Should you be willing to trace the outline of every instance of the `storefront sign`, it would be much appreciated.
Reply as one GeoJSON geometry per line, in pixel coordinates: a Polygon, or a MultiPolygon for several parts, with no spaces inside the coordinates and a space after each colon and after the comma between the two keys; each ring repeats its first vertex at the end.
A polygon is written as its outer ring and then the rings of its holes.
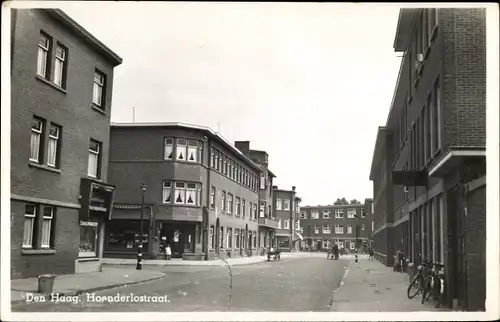
{"type": "Polygon", "coordinates": [[[88,226],[97,227],[98,225],[98,223],[97,222],[81,221],[80,220],[80,225],[83,226],[88,226]]]}

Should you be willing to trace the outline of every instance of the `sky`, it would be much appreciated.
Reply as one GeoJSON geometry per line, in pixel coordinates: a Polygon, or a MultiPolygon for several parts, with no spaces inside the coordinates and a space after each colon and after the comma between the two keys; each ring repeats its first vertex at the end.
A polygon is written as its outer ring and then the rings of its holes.
{"type": "Polygon", "coordinates": [[[135,122],[182,122],[209,126],[230,141],[249,140],[251,149],[268,151],[270,169],[276,175],[275,184],[285,190],[295,185],[304,205],[332,204],[337,198],[358,199],[372,198],[373,190],[369,175],[377,128],[385,124],[392,100],[401,58],[392,48],[400,8],[388,5],[341,5],[330,3],[199,3],[192,2],[124,3],[73,3],[59,2],[62,10],[123,58],[123,64],[115,68],[111,122],[132,122],[135,107],[135,122]]]}

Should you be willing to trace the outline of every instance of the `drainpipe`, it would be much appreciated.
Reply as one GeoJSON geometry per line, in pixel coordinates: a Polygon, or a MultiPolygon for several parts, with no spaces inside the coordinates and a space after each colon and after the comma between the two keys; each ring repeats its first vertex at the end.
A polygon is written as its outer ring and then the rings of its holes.
{"type": "MultiPolygon", "coordinates": [[[[209,256],[208,252],[209,217],[210,202],[211,184],[211,155],[212,141],[209,139],[204,142],[208,142],[208,146],[207,153],[208,157],[207,176],[207,181],[206,194],[207,196],[206,201],[206,205],[202,211],[202,227],[203,231],[202,238],[202,252],[205,254],[203,259],[208,260],[209,256]]],[[[213,238],[215,238],[215,230],[214,234],[213,238]]]]}

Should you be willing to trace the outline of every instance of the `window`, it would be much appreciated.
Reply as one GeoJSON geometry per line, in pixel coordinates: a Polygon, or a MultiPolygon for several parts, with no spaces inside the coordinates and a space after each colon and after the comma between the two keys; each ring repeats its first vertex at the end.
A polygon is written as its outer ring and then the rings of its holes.
{"type": "Polygon", "coordinates": [[[282,200],[281,199],[277,199],[276,202],[276,210],[281,210],[282,202],[282,200]]]}
{"type": "Polygon", "coordinates": [[[40,119],[36,118],[35,117],[32,121],[31,131],[30,152],[30,161],[41,163],[41,152],[40,154],[41,148],[41,144],[42,140],[41,140],[43,132],[43,127],[44,121],[40,119]]]}
{"type": "Polygon", "coordinates": [[[37,70],[37,74],[42,77],[48,79],[49,64],[49,60],[50,44],[51,42],[49,38],[43,34],[40,35],[38,49],[37,70]]]}
{"type": "Polygon", "coordinates": [[[60,127],[53,124],[51,124],[50,127],[49,131],[48,146],[47,165],[53,167],[57,167],[57,162],[59,146],[60,146],[59,142],[60,138],[60,127]]]}
{"type": "Polygon", "coordinates": [[[102,108],[104,104],[103,103],[104,97],[104,93],[105,75],[100,72],[96,70],[94,74],[93,95],[93,103],[102,108]]]}
{"type": "Polygon", "coordinates": [[[210,226],[209,237],[211,249],[214,249],[215,248],[214,241],[215,241],[214,238],[214,226],[212,226],[214,225],[210,226]]]}
{"type": "Polygon", "coordinates": [[[356,216],[356,209],[348,209],[348,211],[347,218],[350,219],[354,219],[356,216]]]}
{"type": "Polygon", "coordinates": [[[295,223],[295,230],[299,230],[300,228],[300,220],[297,220],[295,223]]]}
{"type": "Polygon", "coordinates": [[[260,189],[262,190],[266,189],[266,184],[265,175],[266,174],[262,173],[260,175],[260,189]]]}
{"type": "Polygon", "coordinates": [[[242,213],[242,218],[245,218],[246,214],[246,203],[245,199],[242,199],[241,205],[242,207],[241,215],[242,213]]]}
{"type": "Polygon", "coordinates": [[[260,202],[260,207],[259,212],[260,210],[259,216],[260,218],[264,218],[265,216],[265,204],[264,202],[260,202]]]}
{"type": "Polygon", "coordinates": [[[323,225],[322,230],[323,234],[330,234],[331,232],[331,225],[323,225]]]}
{"type": "Polygon", "coordinates": [[[314,228],[314,234],[319,234],[320,232],[320,227],[317,225],[315,225],[314,228]]]}
{"type": "Polygon", "coordinates": [[[433,138],[432,139],[433,148],[432,150],[434,154],[440,150],[441,146],[441,116],[440,101],[441,95],[440,90],[439,77],[434,84],[434,91],[432,109],[432,134],[433,138]]]}
{"type": "Polygon", "coordinates": [[[97,234],[98,222],[80,222],[80,235],[79,252],[78,257],[97,257],[97,252],[98,232],[97,234]]]}
{"type": "MultiPolygon", "coordinates": [[[[197,183],[189,182],[175,182],[174,196],[175,200],[174,204],[198,205],[198,207],[201,203],[201,184],[197,183]]],[[[172,182],[168,181],[164,181],[163,190],[163,194],[164,202],[167,203],[171,202],[172,188],[172,182]]]]}
{"type": "Polygon", "coordinates": [[[99,171],[100,158],[101,144],[100,142],[91,139],[89,145],[89,150],[88,171],[88,175],[89,177],[98,178],[100,174],[99,171]]]}
{"type": "Polygon", "coordinates": [[[426,104],[424,107],[424,113],[425,117],[424,121],[425,147],[425,163],[427,163],[432,157],[431,136],[432,135],[431,130],[431,109],[432,97],[430,94],[427,99],[426,104]]]}
{"type": "Polygon", "coordinates": [[[224,191],[222,191],[221,200],[221,207],[222,211],[226,211],[226,192],[224,191]]]}
{"type": "Polygon", "coordinates": [[[344,242],[343,241],[339,241],[338,243],[338,247],[340,248],[344,248],[344,242]]]}
{"type": "Polygon", "coordinates": [[[319,212],[316,210],[312,210],[311,213],[311,219],[319,219],[319,212]]]}
{"type": "Polygon", "coordinates": [[[253,247],[256,248],[257,246],[256,233],[254,230],[252,234],[253,242],[253,247]]]}
{"type": "Polygon", "coordinates": [[[231,170],[230,175],[231,173],[231,179],[233,179],[234,181],[236,172],[235,168],[235,164],[234,160],[231,160],[231,170]]]}
{"type": "Polygon", "coordinates": [[[233,196],[232,194],[228,194],[227,197],[227,210],[228,214],[232,214],[233,212],[233,196]]]}
{"type": "Polygon", "coordinates": [[[342,234],[344,233],[343,226],[344,225],[335,225],[335,233],[338,234],[342,234]]]}
{"type": "Polygon", "coordinates": [[[361,227],[362,231],[366,230],[365,229],[365,224],[363,223],[361,227]]]}
{"type": "Polygon", "coordinates": [[[163,181],[163,203],[171,203],[172,191],[172,182],[170,181],[163,181]]]}
{"type": "Polygon", "coordinates": [[[289,224],[289,220],[284,220],[284,229],[289,229],[290,228],[289,224]]]}
{"type": "Polygon", "coordinates": [[[225,248],[224,247],[223,239],[224,240],[223,228],[221,225],[219,235],[219,248],[221,249],[225,248]]]}
{"type": "Polygon", "coordinates": [[[224,154],[221,152],[219,152],[219,170],[222,174],[223,170],[223,158],[224,154]]]}
{"type": "Polygon", "coordinates": [[[177,139],[176,154],[176,159],[179,160],[184,161],[186,160],[186,156],[187,140],[185,139],[177,139]]]}
{"type": "Polygon", "coordinates": [[[64,81],[65,65],[66,55],[66,49],[62,47],[62,46],[58,44],[56,48],[56,51],[55,55],[56,57],[55,62],[54,79],[54,83],[60,87],[64,87],[65,86],[64,81]]]}
{"type": "Polygon", "coordinates": [[[37,209],[35,205],[31,204],[27,204],[25,207],[24,223],[23,244],[22,243],[23,248],[33,248],[34,246],[34,236],[36,215],[37,209]]]}
{"type": "Polygon", "coordinates": [[[186,199],[186,186],[184,182],[176,182],[175,185],[175,203],[178,204],[184,204],[186,199]]]}
{"type": "Polygon", "coordinates": [[[41,244],[41,248],[50,248],[52,243],[51,242],[52,224],[54,217],[55,207],[45,206],[43,210],[42,227],[41,244]]]}
{"type": "Polygon", "coordinates": [[[366,211],[363,207],[361,210],[361,218],[365,218],[366,216],[366,211]]]}
{"type": "Polygon", "coordinates": [[[340,219],[344,218],[344,210],[342,209],[336,209],[335,212],[335,217],[336,219],[340,219]]]}
{"type": "Polygon", "coordinates": [[[236,207],[235,211],[237,216],[240,216],[241,214],[241,202],[239,197],[236,197],[235,200],[236,200],[235,205],[236,207]]]}
{"type": "Polygon", "coordinates": [[[331,218],[331,214],[329,210],[324,209],[323,212],[322,218],[325,219],[329,219],[331,218]]]}
{"type": "MultiPolygon", "coordinates": [[[[227,231],[227,248],[230,249],[232,248],[232,238],[233,240],[232,232],[232,228],[228,228],[227,231]]],[[[238,231],[237,229],[235,234],[237,234],[237,230],[238,231]]]]}
{"type": "Polygon", "coordinates": [[[290,210],[290,200],[286,199],[284,201],[283,208],[284,206],[283,210],[288,211],[290,210]]]}
{"type": "Polygon", "coordinates": [[[301,214],[300,212],[300,219],[307,219],[307,215],[306,212],[302,212],[301,214]]]}
{"type": "Polygon", "coordinates": [[[347,225],[347,234],[352,234],[352,225],[348,224],[350,225],[347,225]]]}
{"type": "Polygon", "coordinates": [[[350,246],[349,244],[350,247],[348,247],[352,250],[355,249],[355,243],[354,242],[350,242],[350,246]]]}
{"type": "Polygon", "coordinates": [[[210,207],[211,209],[215,209],[215,199],[216,189],[213,185],[211,188],[210,199],[210,207]]]}
{"type": "Polygon", "coordinates": [[[171,138],[165,138],[164,141],[164,159],[167,160],[172,160],[173,158],[173,139],[171,138]]]}
{"type": "Polygon", "coordinates": [[[214,148],[211,148],[211,152],[210,165],[213,169],[214,167],[215,153],[214,148]]]}
{"type": "Polygon", "coordinates": [[[238,248],[240,247],[240,231],[239,229],[235,229],[235,243],[236,241],[235,245],[237,249],[238,248]]]}
{"type": "Polygon", "coordinates": [[[257,204],[253,204],[253,216],[254,220],[257,220],[257,204]]]}
{"type": "Polygon", "coordinates": [[[186,194],[186,204],[192,205],[196,205],[200,204],[199,200],[201,196],[201,192],[198,184],[194,183],[187,183],[186,194]]]}
{"type": "Polygon", "coordinates": [[[223,174],[226,175],[227,175],[227,156],[224,155],[223,160],[223,174]]]}

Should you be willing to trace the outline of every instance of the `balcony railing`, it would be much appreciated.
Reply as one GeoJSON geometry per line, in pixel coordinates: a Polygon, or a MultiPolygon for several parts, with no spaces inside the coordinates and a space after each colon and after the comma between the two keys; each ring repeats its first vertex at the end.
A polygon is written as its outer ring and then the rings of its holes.
{"type": "Polygon", "coordinates": [[[271,228],[278,229],[278,223],[276,220],[266,217],[262,217],[258,219],[258,224],[261,226],[263,226],[271,228]]]}

